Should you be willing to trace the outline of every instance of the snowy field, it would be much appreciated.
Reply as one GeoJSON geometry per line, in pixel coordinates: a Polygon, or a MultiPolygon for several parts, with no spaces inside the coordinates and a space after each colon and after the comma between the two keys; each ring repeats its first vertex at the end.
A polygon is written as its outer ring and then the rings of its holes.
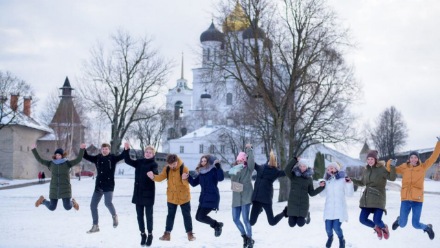
{"type": "MultiPolygon", "coordinates": [[[[65,211],[60,200],[56,210],[52,212],[42,205],[38,209],[33,205],[41,194],[48,198],[49,184],[37,185],[14,189],[0,190],[0,247],[133,247],[140,247],[140,237],[137,224],[135,206],[131,202],[133,186],[133,175],[125,173],[125,176],[117,176],[113,201],[119,217],[119,227],[112,228],[112,219],[102,200],[99,206],[100,224],[100,232],[93,234],[85,233],[92,227],[92,221],[89,206],[95,182],[92,178],[84,177],[79,181],[75,179],[71,180],[74,196],[80,205],[79,211],[65,211]]],[[[177,211],[174,229],[171,234],[171,241],[167,242],[157,239],[164,233],[166,213],[166,182],[156,183],[156,203],[154,209],[154,237],[152,247],[242,247],[242,239],[232,220],[231,213],[231,200],[230,181],[226,180],[220,183],[221,196],[220,209],[217,213],[212,212],[210,216],[224,223],[222,236],[215,238],[213,228],[194,220],[194,216],[198,205],[199,187],[191,188],[192,198],[191,202],[193,222],[193,231],[197,239],[189,243],[186,235],[180,210],[177,211]]],[[[427,234],[412,227],[410,221],[404,229],[400,228],[391,232],[389,240],[378,240],[373,230],[362,225],[358,221],[359,210],[358,206],[360,190],[347,200],[349,211],[349,222],[342,225],[348,247],[440,247],[440,194],[426,194],[421,222],[433,224],[437,237],[430,241],[427,234]]],[[[276,226],[268,226],[264,211],[253,228],[253,237],[255,241],[255,247],[325,247],[326,238],[323,217],[324,196],[311,197],[311,223],[301,228],[289,228],[286,217],[276,226]]],[[[399,213],[400,200],[398,180],[394,186],[390,186],[387,195],[387,207],[388,213],[383,219],[390,228],[399,213]]],[[[440,193],[440,182],[426,181],[425,185],[426,191],[440,193]]],[[[274,213],[282,211],[286,203],[273,202],[274,213]]],[[[14,184],[28,182],[27,180],[11,181],[0,179],[4,183],[14,184]]],[[[338,247],[338,240],[334,239],[333,247],[338,247]]],[[[277,182],[275,196],[279,193],[277,182]]]]}

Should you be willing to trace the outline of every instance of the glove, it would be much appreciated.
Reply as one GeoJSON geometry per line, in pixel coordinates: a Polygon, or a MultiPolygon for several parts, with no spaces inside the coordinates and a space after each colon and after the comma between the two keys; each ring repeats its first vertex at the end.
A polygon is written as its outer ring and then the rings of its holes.
{"type": "Polygon", "coordinates": [[[390,165],[394,167],[395,166],[397,165],[397,159],[392,159],[390,163],[390,165]]]}
{"type": "Polygon", "coordinates": [[[217,169],[221,169],[221,164],[219,163],[215,163],[215,166],[217,169]]]}

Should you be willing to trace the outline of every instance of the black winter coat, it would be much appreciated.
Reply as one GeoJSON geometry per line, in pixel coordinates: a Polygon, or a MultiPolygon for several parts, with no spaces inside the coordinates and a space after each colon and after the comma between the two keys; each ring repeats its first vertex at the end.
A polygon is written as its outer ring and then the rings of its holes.
{"type": "Polygon", "coordinates": [[[134,204],[147,206],[154,205],[155,199],[155,182],[147,176],[147,172],[152,171],[156,176],[158,173],[158,165],[155,161],[154,157],[150,159],[143,158],[135,160],[132,160],[129,155],[129,149],[124,154],[124,161],[129,165],[135,168],[135,173],[134,188],[132,200],[134,204]]]}
{"type": "Polygon", "coordinates": [[[257,171],[257,175],[256,180],[254,185],[254,189],[252,197],[252,201],[268,204],[272,204],[273,196],[274,192],[273,187],[273,182],[279,178],[286,175],[284,171],[282,171],[275,167],[271,167],[266,164],[264,165],[257,165],[256,163],[255,170],[257,171]]]}
{"type": "Polygon", "coordinates": [[[103,154],[93,155],[89,155],[85,149],[83,158],[95,164],[97,171],[96,179],[95,184],[95,190],[101,190],[107,192],[114,191],[115,183],[114,177],[116,165],[119,161],[123,159],[124,154],[122,153],[119,155],[110,154],[106,156],[101,155],[103,154]]]}
{"type": "Polygon", "coordinates": [[[314,196],[318,194],[324,190],[324,187],[318,187],[314,189],[312,176],[313,174],[313,170],[309,168],[304,172],[302,174],[298,166],[294,165],[298,162],[293,158],[288,164],[285,169],[286,176],[289,177],[290,181],[291,181],[287,212],[288,216],[306,217],[308,213],[309,209],[309,195],[314,196]]]}

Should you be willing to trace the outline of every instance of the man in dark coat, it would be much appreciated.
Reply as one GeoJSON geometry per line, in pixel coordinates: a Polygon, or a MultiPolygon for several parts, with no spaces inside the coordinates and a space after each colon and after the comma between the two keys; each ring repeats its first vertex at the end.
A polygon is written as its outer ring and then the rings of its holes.
{"type": "MultiPolygon", "coordinates": [[[[112,202],[113,194],[115,183],[114,176],[117,163],[124,158],[124,154],[116,155],[110,153],[110,145],[104,142],[101,146],[101,154],[95,155],[89,155],[85,149],[84,155],[84,159],[85,159],[95,164],[97,173],[94,192],[92,198],[90,205],[92,215],[93,223],[92,228],[86,233],[94,233],[99,231],[98,218],[98,205],[103,195],[104,197],[105,205],[109,210],[112,216],[113,222],[113,226],[115,229],[118,225],[118,217],[114,206],[112,202]]],[[[86,148],[86,144],[81,144],[81,148],[84,149],[86,148]]]]}
{"type": "Polygon", "coordinates": [[[155,183],[147,176],[147,172],[153,172],[156,176],[158,173],[158,166],[155,160],[155,149],[151,146],[147,146],[144,151],[144,158],[132,160],[129,155],[130,148],[129,147],[129,143],[125,143],[124,146],[126,152],[124,152],[124,162],[135,168],[134,192],[133,192],[132,203],[136,204],[137,219],[140,232],[141,232],[141,245],[151,246],[153,237],[152,233],[153,229],[153,207],[155,200],[155,183]],[[147,222],[148,238],[145,232],[144,211],[145,213],[147,222]]]}

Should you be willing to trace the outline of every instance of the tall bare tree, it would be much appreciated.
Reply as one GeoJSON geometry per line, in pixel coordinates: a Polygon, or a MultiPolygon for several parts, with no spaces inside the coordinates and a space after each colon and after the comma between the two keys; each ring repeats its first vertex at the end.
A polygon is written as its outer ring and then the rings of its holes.
{"type": "Polygon", "coordinates": [[[128,137],[131,137],[139,141],[141,150],[144,150],[147,145],[150,145],[158,149],[159,146],[166,127],[167,122],[171,121],[173,116],[171,112],[164,110],[160,110],[155,113],[150,113],[151,117],[141,120],[137,122],[132,126],[128,132],[128,137]]]}
{"type": "Polygon", "coordinates": [[[375,128],[371,131],[371,137],[375,146],[379,153],[380,157],[390,158],[394,158],[395,153],[406,144],[406,139],[408,136],[408,131],[405,122],[401,113],[393,106],[385,109],[379,116],[377,120],[377,124],[375,128]]]}
{"type": "MultiPolygon", "coordinates": [[[[30,85],[23,80],[14,75],[8,71],[0,71],[0,130],[6,126],[14,122],[18,111],[22,108],[23,101],[20,101],[18,97],[20,96],[33,97],[34,95],[33,91],[30,85]],[[8,98],[9,100],[12,94],[17,96],[16,109],[12,109],[7,102],[8,98]],[[10,107],[3,106],[5,105],[10,107]]],[[[32,102],[35,103],[36,99],[32,102]]]]}
{"type": "Polygon", "coordinates": [[[85,80],[80,91],[83,98],[89,102],[92,109],[103,113],[111,125],[111,144],[113,153],[118,153],[123,139],[131,125],[136,122],[151,117],[143,114],[147,104],[154,105],[153,100],[160,92],[166,81],[166,77],[169,72],[171,63],[165,61],[154,47],[150,38],[144,38],[134,39],[131,35],[124,31],[117,31],[116,34],[111,36],[112,47],[106,51],[102,45],[98,45],[92,50],[90,60],[85,63],[84,76],[85,80]]]}
{"type": "MultiPolygon", "coordinates": [[[[346,31],[338,28],[336,16],[326,4],[325,0],[286,0],[282,1],[258,0],[243,0],[239,1],[225,0],[220,17],[224,24],[225,36],[225,57],[218,67],[236,81],[248,98],[259,97],[267,109],[268,119],[272,128],[271,132],[280,162],[283,167],[287,164],[289,158],[300,155],[309,146],[318,142],[341,142],[356,138],[351,125],[353,118],[347,109],[354,100],[359,87],[353,79],[352,71],[346,64],[343,56],[345,48],[350,48],[346,31]],[[233,17],[228,16],[237,3],[241,5],[244,14],[233,17]],[[248,22],[248,28],[243,30],[237,29],[239,23],[248,22]]],[[[288,200],[288,179],[281,179],[279,201],[288,200]]]]}

